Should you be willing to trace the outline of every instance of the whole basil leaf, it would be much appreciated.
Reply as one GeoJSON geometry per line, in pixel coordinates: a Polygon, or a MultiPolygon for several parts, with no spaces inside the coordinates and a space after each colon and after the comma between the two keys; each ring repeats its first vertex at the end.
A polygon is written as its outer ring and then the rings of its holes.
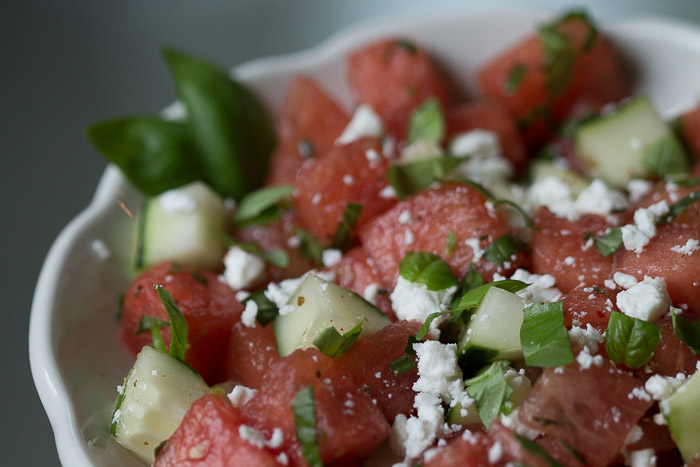
{"type": "Polygon", "coordinates": [[[562,302],[539,303],[523,309],[523,321],[520,332],[521,345],[526,364],[531,366],[548,367],[562,366],[573,362],[574,358],[568,333],[564,325],[564,314],[562,302]]]}
{"type": "Polygon", "coordinates": [[[242,200],[239,205],[235,215],[235,220],[237,224],[253,220],[265,212],[269,208],[273,207],[279,202],[291,195],[295,187],[288,185],[277,185],[279,186],[266,187],[247,194],[242,200]]]}
{"type": "Polygon", "coordinates": [[[387,178],[394,189],[399,200],[402,200],[411,195],[419,192],[427,188],[434,183],[442,179],[453,169],[463,161],[461,158],[440,156],[403,164],[393,165],[386,173],[387,178]]]}
{"type": "Polygon", "coordinates": [[[452,286],[458,285],[458,281],[448,264],[440,257],[434,254],[426,252],[416,252],[412,251],[407,253],[399,264],[399,274],[405,279],[411,282],[416,282],[425,284],[429,290],[437,291],[446,289],[452,286]]]}
{"type": "Polygon", "coordinates": [[[644,365],[653,355],[655,349],[661,339],[662,334],[660,328],[654,324],[613,311],[611,315],[605,335],[605,348],[609,358],[615,363],[622,363],[631,368],[638,368],[644,365]]]}
{"type": "Polygon", "coordinates": [[[269,157],[275,143],[274,131],[271,122],[262,105],[246,87],[232,80],[225,71],[193,57],[166,48],[163,52],[173,77],[178,96],[185,106],[194,139],[199,149],[205,180],[220,194],[241,200],[245,194],[258,188],[263,182],[266,175],[269,157]]]}
{"type": "Polygon", "coordinates": [[[478,413],[485,427],[489,429],[491,423],[496,416],[501,412],[503,404],[508,400],[513,390],[504,377],[504,373],[505,367],[510,363],[507,361],[497,361],[490,365],[478,375],[465,381],[467,393],[474,399],[478,413]]]}
{"type": "Polygon", "coordinates": [[[201,178],[198,150],[187,125],[182,123],[164,121],[158,117],[138,116],[97,122],[86,129],[86,136],[99,152],[109,161],[117,165],[132,184],[146,194],[153,196],[201,178]]]}
{"type": "Polygon", "coordinates": [[[428,98],[417,108],[411,113],[409,122],[408,135],[408,142],[411,143],[421,140],[433,141],[438,142],[442,140],[445,134],[445,117],[439,100],[435,98],[428,98]]]}

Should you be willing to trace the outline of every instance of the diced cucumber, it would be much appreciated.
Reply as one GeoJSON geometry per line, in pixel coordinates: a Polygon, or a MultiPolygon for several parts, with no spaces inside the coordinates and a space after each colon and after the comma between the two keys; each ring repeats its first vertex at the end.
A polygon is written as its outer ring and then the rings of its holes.
{"type": "Polygon", "coordinates": [[[523,358],[520,340],[520,329],[523,319],[524,300],[516,295],[497,287],[491,287],[485,295],[479,306],[472,312],[460,337],[459,346],[459,354],[468,358],[471,354],[487,361],[480,361],[479,364],[494,360],[518,360],[523,358]]]}
{"type": "Polygon", "coordinates": [[[181,422],[186,412],[194,401],[204,395],[209,389],[199,374],[183,362],[149,346],[142,349],[125,380],[112,420],[112,432],[117,442],[134,453],[145,462],[152,464],[155,459],[154,449],[162,442],[172,435],[181,422]]]}
{"type": "Polygon", "coordinates": [[[144,204],[139,214],[137,244],[135,264],[137,271],[165,260],[177,261],[195,267],[215,267],[221,263],[225,250],[222,238],[225,230],[226,212],[222,198],[203,182],[194,182],[182,187],[148,199],[144,204]]]}
{"type": "Polygon", "coordinates": [[[575,145],[582,161],[592,175],[603,179],[609,184],[619,188],[624,187],[632,178],[643,177],[649,175],[644,165],[645,150],[651,145],[666,137],[676,138],[667,124],[657,113],[648,97],[642,96],[623,104],[612,113],[582,124],[577,129],[575,135],[575,145]]]}
{"type": "Polygon", "coordinates": [[[558,178],[568,186],[571,194],[574,199],[591,183],[585,178],[568,168],[555,162],[547,161],[536,161],[531,166],[531,172],[532,184],[535,184],[549,177],[554,177],[558,178]]]}
{"type": "Polygon", "coordinates": [[[364,318],[360,337],[375,333],[392,322],[382,312],[358,295],[333,283],[324,280],[313,274],[309,274],[292,295],[286,305],[292,308],[288,313],[279,315],[275,320],[275,332],[280,356],[287,356],[297,349],[303,349],[313,346],[314,339],[332,325],[340,334],[346,333],[364,318]]]}
{"type": "MultiPolygon", "coordinates": [[[[503,377],[513,390],[508,400],[512,405],[511,410],[519,406],[526,398],[532,389],[532,385],[529,379],[512,368],[507,367],[503,377]]],[[[447,422],[451,425],[459,425],[463,426],[471,424],[481,424],[481,419],[474,404],[464,410],[458,402],[455,406],[449,409],[447,417],[447,422]]]]}
{"type": "Polygon", "coordinates": [[[692,377],[676,390],[674,394],[661,402],[660,407],[667,422],[670,433],[687,465],[700,460],[700,371],[697,371],[692,377]]]}

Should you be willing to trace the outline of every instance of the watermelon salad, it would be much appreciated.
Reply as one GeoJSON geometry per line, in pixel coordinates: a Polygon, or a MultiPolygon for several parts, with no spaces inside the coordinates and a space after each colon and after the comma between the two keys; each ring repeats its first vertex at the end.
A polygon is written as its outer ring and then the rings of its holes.
{"type": "Polygon", "coordinates": [[[99,122],[88,129],[89,140],[147,196],[137,216],[134,280],[121,298],[119,338],[136,359],[119,388],[110,428],[115,440],[140,459],[157,466],[190,465],[320,466],[325,465],[467,466],[700,465],[700,202],[700,106],[669,121],[659,115],[648,95],[630,95],[631,84],[616,49],[585,13],[576,11],[551,20],[474,71],[480,95],[462,100],[428,49],[410,38],[388,37],[360,47],[347,56],[347,81],[356,105],[350,113],[310,76],[297,76],[288,83],[283,108],[274,124],[254,94],[219,68],[175,50],[165,50],[181,106],[166,116],[134,117],[99,122]]]}

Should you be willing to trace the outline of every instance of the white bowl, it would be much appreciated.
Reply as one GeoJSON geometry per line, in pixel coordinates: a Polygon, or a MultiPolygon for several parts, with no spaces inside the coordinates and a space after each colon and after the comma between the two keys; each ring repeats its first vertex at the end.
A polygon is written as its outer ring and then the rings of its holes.
{"type": "MultiPolygon", "coordinates": [[[[117,168],[111,166],[106,169],[91,204],[62,231],[51,248],[41,272],[35,293],[30,324],[30,360],[35,383],[52,425],[61,462],[69,466],[103,465],[125,466],[141,464],[112,441],[108,434],[110,412],[116,396],[116,388],[132,364],[132,359],[117,338],[117,301],[128,285],[134,222],[127,213],[136,209],[143,197],[124,180],[117,168]],[[108,259],[101,258],[94,240],[103,241],[111,253],[108,259]]],[[[233,73],[257,92],[273,113],[280,109],[287,82],[295,73],[311,74],[349,110],[352,104],[345,80],[344,58],[349,51],[377,38],[397,34],[415,39],[429,46],[451,75],[463,78],[464,90],[474,96],[473,72],[481,64],[519,38],[531,33],[535,24],[553,15],[545,12],[511,8],[507,10],[451,10],[436,14],[375,20],[349,28],[317,47],[302,53],[258,60],[237,68],[233,73]]],[[[635,69],[637,92],[649,93],[664,115],[670,116],[692,105],[700,94],[700,32],[691,25],[662,19],[638,18],[602,25],[635,69]]]]}

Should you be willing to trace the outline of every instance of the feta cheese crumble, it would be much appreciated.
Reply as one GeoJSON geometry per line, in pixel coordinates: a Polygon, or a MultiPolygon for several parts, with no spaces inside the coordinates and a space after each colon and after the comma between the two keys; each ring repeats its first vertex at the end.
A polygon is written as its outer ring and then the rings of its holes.
{"type": "Polygon", "coordinates": [[[579,219],[581,215],[588,214],[608,215],[617,210],[627,207],[627,200],[620,191],[609,188],[601,179],[594,179],[575,199],[569,185],[559,177],[551,175],[532,185],[526,192],[526,197],[530,204],[537,206],[547,206],[554,215],[573,221],[579,219]]]}
{"type": "Polygon", "coordinates": [[[668,295],[665,281],[661,278],[652,278],[645,276],[644,280],[619,293],[617,297],[617,306],[622,313],[629,316],[646,321],[653,322],[657,320],[666,313],[671,305],[671,301],[668,295]]]}
{"type": "Polygon", "coordinates": [[[365,137],[379,137],[383,134],[384,130],[382,121],[378,114],[367,104],[360,104],[355,111],[352,118],[344,130],[340,137],[336,140],[335,144],[347,144],[365,137]]]}
{"type": "Polygon", "coordinates": [[[684,245],[677,245],[672,247],[671,250],[678,253],[682,255],[688,255],[688,256],[692,255],[694,251],[700,249],[700,242],[695,239],[688,239],[684,245]]]}
{"type": "Polygon", "coordinates": [[[466,159],[453,170],[452,174],[458,177],[464,177],[479,183],[490,185],[500,181],[504,181],[514,174],[514,169],[509,160],[503,157],[497,135],[493,132],[481,129],[476,129],[456,135],[451,141],[448,152],[457,157],[466,159]]]}
{"type": "Polygon", "coordinates": [[[235,246],[230,248],[224,257],[224,264],[225,268],[223,276],[226,283],[233,289],[246,289],[262,279],[265,272],[265,264],[262,259],[246,251],[239,247],[235,246]]]}
{"type": "Polygon", "coordinates": [[[656,222],[669,213],[669,206],[666,200],[653,204],[647,208],[640,208],[635,211],[634,216],[634,224],[629,224],[621,227],[622,238],[625,249],[640,254],[644,248],[657,233],[656,222]]]}
{"type": "Polygon", "coordinates": [[[325,267],[331,267],[337,264],[341,261],[342,257],[342,251],[338,249],[329,248],[324,250],[323,249],[322,258],[322,262],[325,267]]]}
{"type": "Polygon", "coordinates": [[[252,389],[245,386],[240,385],[236,385],[231,392],[227,394],[227,396],[233,406],[237,408],[241,408],[245,405],[257,395],[258,391],[257,389],[252,389]]]}
{"type": "MultiPolygon", "coordinates": [[[[450,303],[457,287],[453,286],[443,290],[433,291],[429,290],[425,284],[409,281],[399,276],[396,286],[390,296],[392,307],[398,319],[403,320],[416,320],[424,322],[431,313],[445,310],[450,303]]],[[[434,325],[437,320],[433,321],[434,325]]]]}
{"type": "MultiPolygon", "coordinates": [[[[529,284],[526,288],[514,293],[530,303],[549,302],[553,302],[557,301],[561,298],[562,293],[555,285],[555,278],[548,274],[539,275],[520,268],[511,275],[510,279],[514,280],[518,280],[523,282],[529,284]]],[[[493,279],[494,281],[507,279],[499,274],[494,274],[493,279]]]]}
{"type": "Polygon", "coordinates": [[[251,300],[246,303],[245,309],[241,315],[241,322],[247,327],[251,328],[255,327],[258,310],[258,306],[256,302],[251,300]]]}

